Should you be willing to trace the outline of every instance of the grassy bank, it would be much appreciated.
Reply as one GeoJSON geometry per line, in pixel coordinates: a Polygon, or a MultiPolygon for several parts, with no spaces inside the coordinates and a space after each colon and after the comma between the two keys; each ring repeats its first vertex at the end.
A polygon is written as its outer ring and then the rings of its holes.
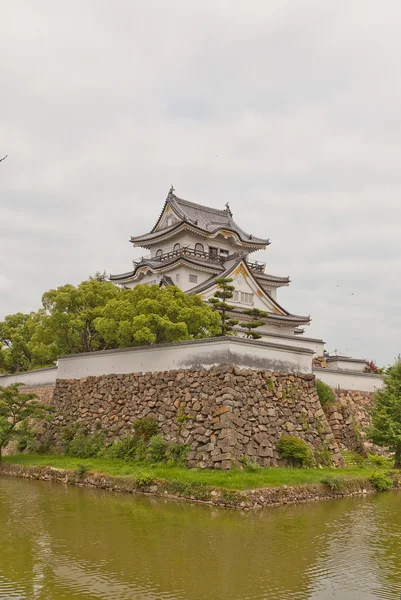
{"type": "Polygon", "coordinates": [[[247,490],[251,489],[321,483],[323,479],[329,476],[334,476],[349,479],[363,479],[367,480],[376,472],[389,470],[372,467],[359,467],[338,469],[260,468],[253,472],[245,470],[233,470],[227,472],[195,469],[191,470],[181,467],[171,467],[164,465],[143,465],[116,459],[105,459],[95,458],[91,459],[75,458],[63,456],[53,456],[29,454],[20,454],[2,457],[5,464],[17,464],[23,466],[45,466],[63,469],[78,470],[82,464],[85,471],[113,476],[137,478],[144,474],[148,475],[153,479],[179,482],[185,484],[199,484],[229,490],[247,490]]]}

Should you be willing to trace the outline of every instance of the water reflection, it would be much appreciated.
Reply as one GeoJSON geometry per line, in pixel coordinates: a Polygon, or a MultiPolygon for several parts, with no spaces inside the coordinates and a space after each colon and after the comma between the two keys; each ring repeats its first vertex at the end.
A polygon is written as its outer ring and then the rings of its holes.
{"type": "Polygon", "coordinates": [[[368,498],[323,502],[245,514],[206,506],[199,506],[63,486],[56,484],[1,478],[0,486],[0,599],[70,600],[93,599],[176,600],[263,600],[324,600],[334,598],[348,600],[399,599],[401,591],[400,557],[401,553],[401,517],[398,508],[401,496],[395,493],[372,496],[368,498]]]}

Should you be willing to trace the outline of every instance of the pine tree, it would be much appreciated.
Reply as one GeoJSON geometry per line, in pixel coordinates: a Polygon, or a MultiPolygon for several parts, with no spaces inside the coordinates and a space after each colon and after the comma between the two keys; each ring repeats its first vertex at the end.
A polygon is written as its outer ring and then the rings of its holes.
{"type": "Polygon", "coordinates": [[[376,392],[375,397],[375,403],[372,412],[372,426],[368,434],[369,439],[374,443],[378,445],[387,447],[394,452],[394,464],[395,468],[401,468],[401,357],[399,357],[396,363],[388,369],[384,377],[384,387],[376,392]]]}
{"type": "Polygon", "coordinates": [[[238,320],[230,319],[228,313],[236,308],[234,306],[229,304],[226,302],[234,297],[235,286],[231,285],[233,278],[219,278],[214,281],[217,285],[217,289],[213,296],[209,301],[212,304],[213,308],[219,312],[221,317],[221,336],[232,335],[233,333],[233,327],[238,324],[238,320]]]}
{"type": "Polygon", "coordinates": [[[246,310],[242,311],[243,313],[256,318],[254,319],[256,320],[243,322],[239,323],[240,327],[246,330],[245,334],[247,338],[255,339],[259,339],[263,336],[257,332],[253,330],[263,325],[265,321],[261,321],[260,318],[265,318],[269,314],[256,308],[246,310]],[[259,320],[256,319],[259,318],[259,320]]]}

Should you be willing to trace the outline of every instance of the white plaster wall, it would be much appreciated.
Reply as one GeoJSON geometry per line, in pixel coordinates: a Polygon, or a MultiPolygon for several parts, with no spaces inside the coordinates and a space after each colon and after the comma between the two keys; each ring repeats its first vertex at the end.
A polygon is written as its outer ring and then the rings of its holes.
{"type": "Polygon", "coordinates": [[[115,373],[122,374],[137,372],[157,371],[198,368],[209,368],[216,365],[229,364],[249,368],[293,372],[311,373],[313,352],[293,347],[280,345],[268,345],[264,343],[232,338],[222,338],[202,342],[148,346],[135,348],[84,354],[62,357],[58,360],[58,370],[57,377],[61,379],[75,379],[90,376],[98,376],[115,373]]]}
{"type": "Polygon", "coordinates": [[[329,367],[333,369],[346,370],[361,372],[363,372],[367,363],[363,362],[363,363],[356,361],[354,362],[350,361],[346,361],[340,359],[336,360],[329,360],[328,363],[329,367]]]}
{"type": "Polygon", "coordinates": [[[262,328],[258,328],[257,331],[263,335],[263,341],[274,343],[283,344],[288,344],[292,346],[313,350],[315,356],[322,356],[324,351],[324,343],[322,340],[310,338],[305,338],[301,335],[284,335],[284,333],[280,336],[281,332],[277,335],[273,332],[262,332],[262,328]]]}
{"type": "Polygon", "coordinates": [[[372,374],[335,370],[337,369],[321,368],[314,368],[313,371],[317,379],[322,381],[334,389],[368,392],[374,392],[383,386],[383,380],[381,376],[372,374]]]}
{"type": "Polygon", "coordinates": [[[10,375],[0,375],[0,386],[5,387],[13,383],[21,382],[28,387],[37,387],[47,385],[55,385],[57,374],[57,367],[49,368],[34,370],[23,373],[19,373],[10,375]]]}

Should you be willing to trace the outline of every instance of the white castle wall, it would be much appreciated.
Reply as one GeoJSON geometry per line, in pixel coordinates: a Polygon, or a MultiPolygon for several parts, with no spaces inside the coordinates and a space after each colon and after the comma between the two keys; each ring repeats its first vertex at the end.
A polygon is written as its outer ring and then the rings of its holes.
{"type": "Polygon", "coordinates": [[[0,375],[0,386],[5,387],[14,383],[20,382],[29,387],[40,387],[55,384],[57,376],[57,367],[51,367],[49,368],[39,369],[26,372],[8,375],[0,375]]]}
{"type": "Polygon", "coordinates": [[[66,356],[59,358],[57,378],[62,379],[75,379],[90,376],[100,376],[114,373],[123,374],[138,372],[165,371],[184,369],[209,368],[220,365],[233,365],[244,368],[259,369],[300,373],[311,373],[313,352],[309,350],[295,347],[230,337],[209,339],[200,341],[148,346],[66,356]]]}
{"type": "Polygon", "coordinates": [[[313,372],[318,380],[319,379],[334,389],[367,392],[375,392],[383,386],[383,381],[382,376],[373,374],[354,371],[349,371],[326,368],[320,368],[314,367],[313,372]]]}

